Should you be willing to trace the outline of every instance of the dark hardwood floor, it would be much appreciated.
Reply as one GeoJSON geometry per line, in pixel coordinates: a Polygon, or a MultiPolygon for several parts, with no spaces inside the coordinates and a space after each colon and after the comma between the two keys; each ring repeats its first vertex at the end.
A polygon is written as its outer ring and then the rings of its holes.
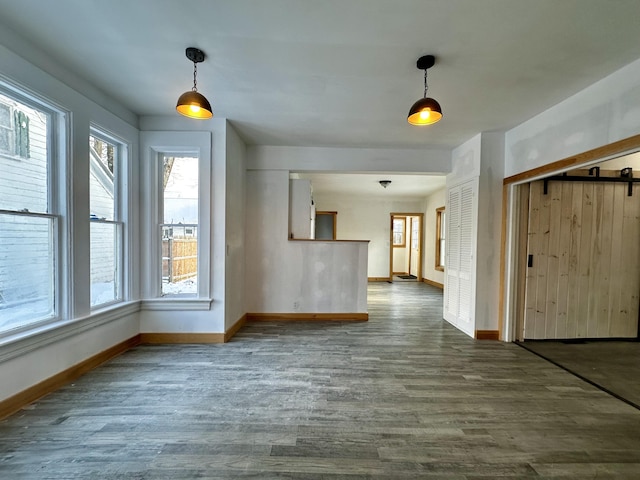
{"type": "Polygon", "coordinates": [[[557,364],[608,392],[621,398],[640,409],[640,357],[640,343],[637,339],[620,341],[608,340],[533,341],[525,341],[520,345],[557,364]]]}
{"type": "Polygon", "coordinates": [[[243,328],[229,344],[220,345],[139,346],[0,423],[0,479],[314,479],[410,479],[419,478],[461,480],[496,479],[640,479],[640,412],[514,344],[472,340],[443,321],[441,291],[420,282],[378,283],[369,285],[369,322],[252,323],[243,328]]]}

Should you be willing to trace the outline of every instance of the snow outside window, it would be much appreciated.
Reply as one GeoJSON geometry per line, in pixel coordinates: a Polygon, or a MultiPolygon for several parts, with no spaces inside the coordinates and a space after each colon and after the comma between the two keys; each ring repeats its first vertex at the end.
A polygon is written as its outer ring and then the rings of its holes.
{"type": "Polygon", "coordinates": [[[22,330],[57,317],[58,273],[58,215],[51,199],[55,197],[52,180],[54,165],[52,150],[52,121],[56,113],[45,105],[37,104],[14,90],[5,90],[0,86],[0,335],[22,330]]]}
{"type": "Polygon", "coordinates": [[[122,291],[123,253],[122,243],[124,226],[120,213],[120,187],[121,183],[123,146],[97,131],[93,131],[89,138],[90,184],[90,251],[91,303],[92,308],[122,301],[123,297],[122,291]]]}
{"type": "Polygon", "coordinates": [[[162,163],[162,207],[161,205],[163,222],[160,227],[161,243],[161,261],[162,267],[161,296],[197,296],[198,290],[198,219],[199,213],[198,206],[199,200],[198,196],[199,158],[194,156],[185,156],[164,154],[160,156],[162,163]]]}

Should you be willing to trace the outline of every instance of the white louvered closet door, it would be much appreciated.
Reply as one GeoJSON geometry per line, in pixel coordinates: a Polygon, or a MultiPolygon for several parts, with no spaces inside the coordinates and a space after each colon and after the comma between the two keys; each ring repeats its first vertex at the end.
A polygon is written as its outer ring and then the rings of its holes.
{"type": "Polygon", "coordinates": [[[459,232],[460,214],[460,188],[455,188],[448,191],[448,196],[446,208],[447,215],[446,248],[445,286],[444,293],[445,300],[444,307],[444,318],[451,323],[455,324],[458,313],[459,269],[459,262],[460,240],[459,232]]]}
{"type": "Polygon", "coordinates": [[[471,336],[475,334],[474,307],[476,231],[477,194],[477,181],[471,181],[448,190],[447,212],[448,216],[446,253],[447,257],[446,268],[444,318],[461,330],[471,336]]]}

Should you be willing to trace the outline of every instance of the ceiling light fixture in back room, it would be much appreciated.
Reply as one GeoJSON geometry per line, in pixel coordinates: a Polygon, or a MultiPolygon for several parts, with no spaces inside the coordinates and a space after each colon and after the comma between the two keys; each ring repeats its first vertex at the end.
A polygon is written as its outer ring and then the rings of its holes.
{"type": "Polygon", "coordinates": [[[427,81],[427,70],[433,66],[436,58],[432,55],[426,55],[418,59],[417,64],[417,68],[424,71],[424,96],[413,104],[409,112],[407,120],[411,125],[429,125],[438,122],[442,117],[442,111],[438,102],[432,98],[427,98],[427,92],[428,88],[427,81]]]}
{"type": "Polygon", "coordinates": [[[203,62],[205,58],[205,53],[195,47],[190,47],[186,49],[186,57],[193,62],[194,66],[193,86],[192,90],[185,92],[179,97],[176,108],[179,113],[190,118],[201,119],[209,119],[213,117],[212,107],[207,99],[197,91],[197,63],[203,62]]]}

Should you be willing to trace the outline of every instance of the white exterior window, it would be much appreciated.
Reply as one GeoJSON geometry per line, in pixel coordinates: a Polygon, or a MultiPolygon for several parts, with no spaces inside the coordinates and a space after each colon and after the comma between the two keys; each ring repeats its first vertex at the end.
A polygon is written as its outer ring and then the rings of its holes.
{"type": "Polygon", "coordinates": [[[90,267],[91,289],[91,307],[93,308],[123,301],[123,241],[124,225],[120,198],[122,187],[124,145],[93,129],[89,139],[90,187],[90,267]]]}
{"type": "Polygon", "coordinates": [[[22,330],[34,325],[57,318],[59,314],[59,227],[60,219],[56,200],[57,190],[55,186],[56,166],[54,133],[57,113],[45,105],[37,103],[12,90],[3,90],[0,85],[0,301],[0,334],[22,330]]]}
{"type": "Polygon", "coordinates": [[[142,308],[146,310],[210,310],[212,302],[211,293],[212,249],[211,226],[212,211],[211,196],[211,132],[141,132],[142,172],[143,188],[141,192],[143,240],[146,247],[141,250],[141,276],[143,303],[142,308]]]}
{"type": "Polygon", "coordinates": [[[161,257],[162,271],[161,296],[175,295],[188,296],[196,296],[198,292],[198,219],[199,215],[198,196],[199,158],[192,156],[182,156],[174,154],[165,154],[160,156],[162,164],[162,190],[161,207],[163,220],[161,226],[161,257]]]}

